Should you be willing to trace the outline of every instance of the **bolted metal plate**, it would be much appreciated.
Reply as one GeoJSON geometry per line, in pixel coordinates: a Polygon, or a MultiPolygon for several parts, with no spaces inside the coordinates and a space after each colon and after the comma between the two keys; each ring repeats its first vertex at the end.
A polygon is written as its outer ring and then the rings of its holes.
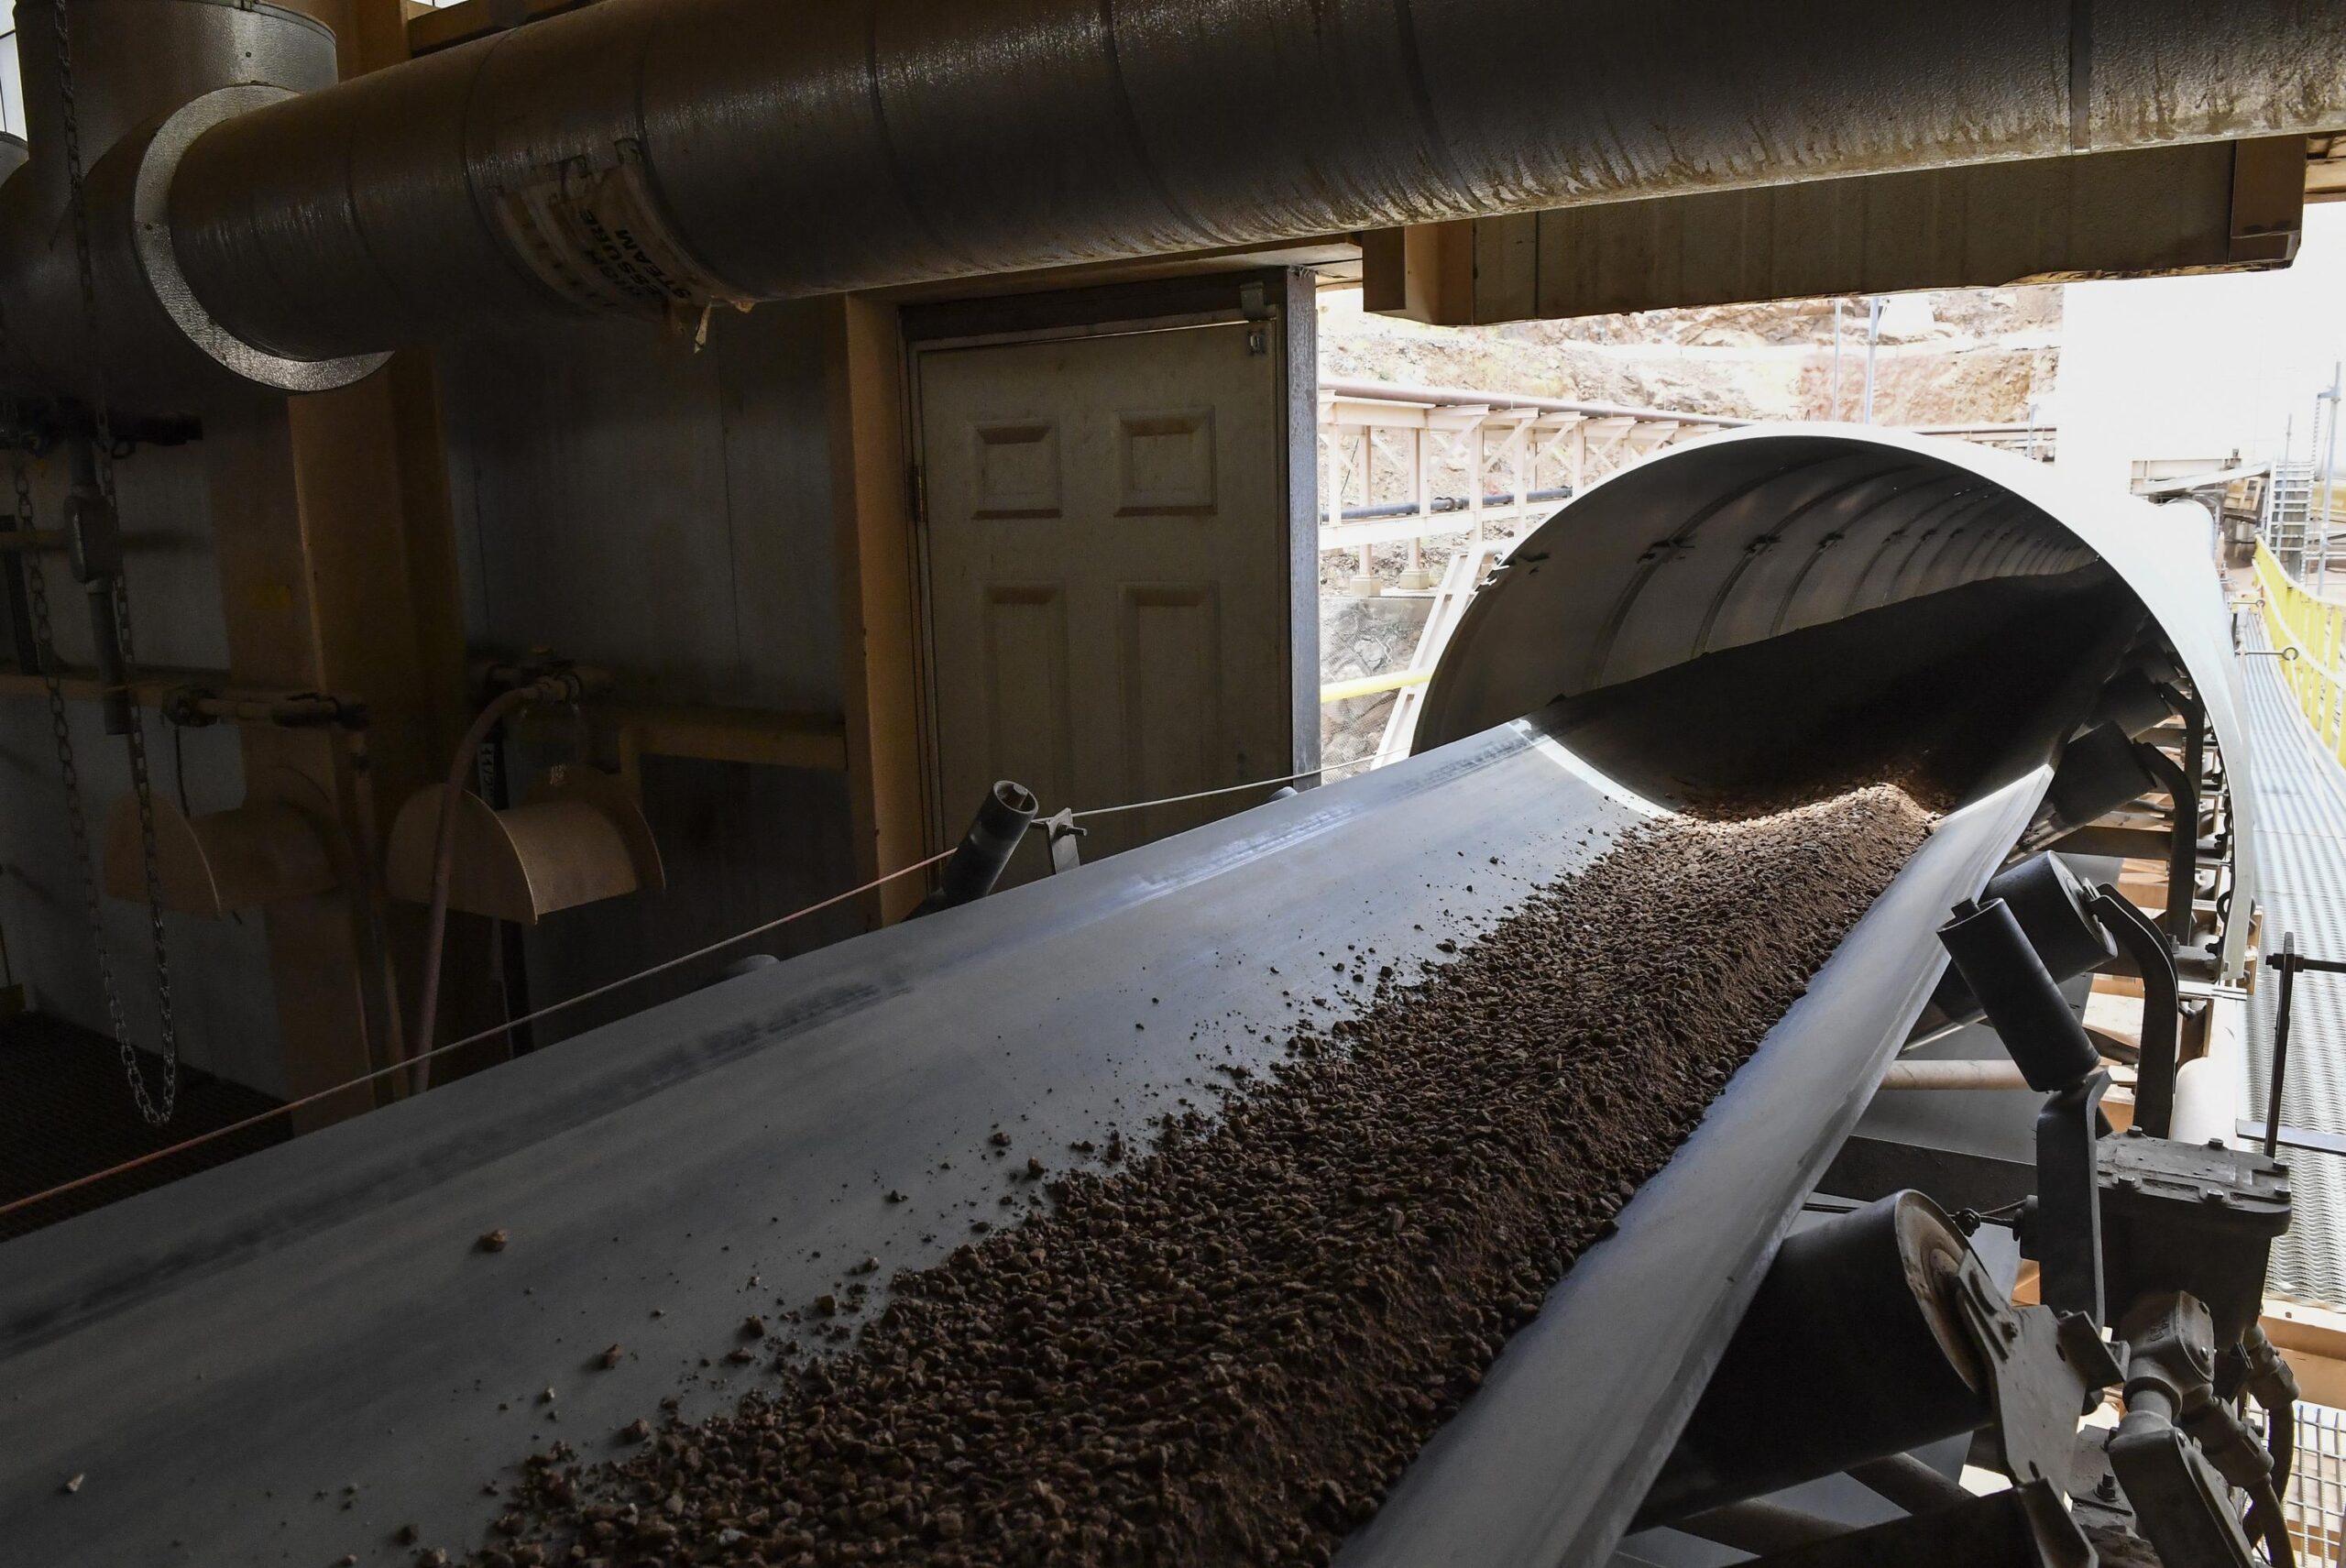
{"type": "Polygon", "coordinates": [[[2286,1230],[2292,1211],[2288,1168],[2255,1152],[2188,1144],[2149,1136],[2132,1130],[2119,1137],[2099,1140],[2098,1156],[2105,1211],[2157,1214],[2159,1223],[2175,1223],[2174,1203],[2196,1204],[2221,1215],[2221,1223],[2274,1237],[2286,1230]]]}

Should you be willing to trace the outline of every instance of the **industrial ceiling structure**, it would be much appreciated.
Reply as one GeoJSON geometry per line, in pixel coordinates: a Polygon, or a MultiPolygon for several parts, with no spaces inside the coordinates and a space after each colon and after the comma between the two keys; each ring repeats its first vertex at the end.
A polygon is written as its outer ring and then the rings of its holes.
{"type": "MultiPolygon", "coordinates": [[[[2288,1167],[2248,1138],[2247,994],[2268,966],[2254,741],[2207,516],[2074,485],[2055,466],[1935,435],[1611,411],[1665,433],[1474,567],[1411,710],[1410,754],[1349,777],[1320,757],[1320,529],[1376,520],[1323,496],[1314,291],[1357,281],[1370,309],[1450,326],[1814,294],[2286,267],[2346,124],[2346,9],[2270,1],[1639,9],[1513,0],[472,1],[25,0],[16,35],[29,132],[0,189],[0,385],[17,505],[0,540],[14,666],[0,674],[9,872],[0,894],[27,1085],[105,1084],[0,1111],[36,1176],[0,1198],[0,1557],[34,1563],[1775,1564],[2294,1564],[2339,1538],[2292,1447],[2301,1388],[2264,1331],[2268,1252],[2292,1218],[2288,1167]]],[[[1464,417],[1442,400],[1343,386],[1378,419],[1464,417]]]]}

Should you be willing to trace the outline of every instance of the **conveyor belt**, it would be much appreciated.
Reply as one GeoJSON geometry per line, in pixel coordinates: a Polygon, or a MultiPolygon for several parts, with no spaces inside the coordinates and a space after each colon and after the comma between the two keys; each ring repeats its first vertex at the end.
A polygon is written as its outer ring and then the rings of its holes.
{"type": "Polygon", "coordinates": [[[615,1431],[675,1394],[687,1418],[719,1409],[758,1375],[723,1361],[744,1317],[829,1290],[844,1258],[877,1257],[879,1275],[938,1260],[982,1217],[1006,1218],[994,1152],[1064,1162],[1068,1146],[1198,1101],[1219,1064],[1268,1065],[1300,1015],[1325,1022],[1352,1007],[1328,959],[1354,944],[1402,969],[1595,857],[1648,806],[1584,760],[1600,751],[1661,789],[1801,780],[1910,762],[1969,802],[1940,826],[1721,1094],[1700,1126],[1578,1262],[1342,1555],[1351,1568],[1601,1563],[1661,1465],[1792,1218],[1854,1123],[1944,965],[1935,927],[1998,866],[2038,806],[2051,755],[2154,610],[2202,688],[2237,783],[2248,776],[2212,583],[2156,519],[2113,513],[2071,526],[2041,475],[1908,438],[1761,432],[1705,444],[1609,481],[1525,543],[1478,620],[1482,671],[1453,689],[1444,743],[1383,772],[1272,805],[985,902],[760,970],[315,1136],[0,1246],[0,1376],[12,1441],[0,1447],[0,1541],[32,1563],[394,1562],[403,1525],[455,1548],[474,1541],[499,1505],[482,1486],[557,1438],[600,1458],[615,1431]],[[1779,560],[1783,509],[1821,525],[1825,467],[1878,462],[1865,550],[1836,532],[1779,560]],[[1883,510],[1913,482],[1988,498],[2005,521],[1959,550],[1883,510]],[[1610,605],[1599,643],[1555,663],[1559,584],[1610,605]],[[1471,704],[1538,716],[1457,732],[1471,704]],[[1840,563],[1897,559],[1869,596],[1840,563]],[[1659,749],[1656,710],[1699,741],[1659,749]],[[1826,587],[1851,609],[1801,609],[1826,587]]]}
{"type": "MultiPolygon", "coordinates": [[[[0,1450],[0,1540],[33,1563],[390,1561],[392,1532],[413,1521],[451,1545],[471,1541],[497,1509],[481,1484],[557,1437],[599,1454],[613,1431],[680,1392],[687,1414],[712,1409],[751,1381],[718,1362],[744,1314],[827,1290],[843,1256],[875,1254],[886,1270],[940,1257],[1002,1191],[984,1148],[993,1125],[1046,1155],[1199,1096],[1202,1051],[1267,1062],[1296,1014],[1281,993],[1342,937],[1405,964],[1464,921],[1584,861],[1638,814],[1538,727],[1522,722],[991,901],[760,971],[351,1124],[23,1239],[0,1251],[0,1374],[13,1441],[0,1450]],[[609,1372],[588,1365],[614,1340],[638,1353],[609,1372]],[[509,1233],[502,1253],[474,1246],[492,1228],[509,1233]]],[[[1930,986],[1939,912],[1981,882],[2034,808],[2041,771],[1941,828],[1670,1166],[1631,1203],[1432,1449],[1347,1557],[1361,1563],[1541,1563],[1601,1554],[1631,1509],[1780,1234],[1930,986]]]]}
{"type": "MultiPolygon", "coordinates": [[[[2301,952],[2326,957],[2346,956],[2346,771],[2319,744],[2272,657],[2246,657],[2247,716],[2261,763],[2253,785],[2264,849],[2264,943],[2270,951],[2292,933],[2301,952]]],[[[2299,1150],[2284,1151],[2296,1197],[2291,1227],[2274,1245],[2268,1285],[2274,1291],[2329,1305],[2346,1301],[2346,1157],[2299,1150]]],[[[2291,1126],[2346,1135],[2346,984],[2329,977],[2307,976],[2295,988],[2288,1079],[2282,1120],[2291,1126]]],[[[2260,983],[2249,1009],[2250,1105],[2260,1121],[2266,1113],[2277,984],[2260,983]]],[[[2261,619],[2243,616],[2242,647],[2253,652],[2269,649],[2261,619]]]]}

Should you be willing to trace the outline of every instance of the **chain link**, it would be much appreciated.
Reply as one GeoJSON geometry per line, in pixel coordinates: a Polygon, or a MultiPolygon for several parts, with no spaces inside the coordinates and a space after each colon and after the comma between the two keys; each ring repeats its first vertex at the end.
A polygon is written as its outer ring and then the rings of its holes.
{"type": "MultiPolygon", "coordinates": [[[[82,874],[86,919],[97,964],[104,1004],[139,1113],[151,1126],[166,1124],[172,1114],[177,1087],[176,1043],[169,1032],[164,1036],[163,1078],[159,1105],[149,1092],[137,1058],[116,982],[110,947],[104,926],[101,899],[68,713],[53,645],[52,620],[44,572],[38,553],[26,551],[22,557],[61,784],[65,797],[71,845],[82,874]]],[[[13,456],[16,528],[29,532],[37,523],[28,472],[21,451],[13,456]]]]}
{"type": "MultiPolygon", "coordinates": [[[[60,767],[67,788],[75,848],[81,858],[105,1001],[132,1094],[142,1117],[149,1125],[162,1125],[172,1118],[178,1084],[178,1052],[154,806],[143,712],[137,702],[134,641],[126,574],[117,569],[109,583],[125,686],[132,689],[126,742],[138,827],[156,979],[163,1076],[160,1097],[150,1097],[120,1005],[102,926],[96,879],[55,661],[50,652],[45,584],[35,555],[27,554],[27,568],[60,767]]],[[[52,0],[62,130],[72,227],[93,384],[91,440],[100,495],[114,527],[119,527],[113,434],[77,108],[67,0],[52,0]]],[[[15,465],[19,527],[29,527],[29,479],[20,455],[15,465]]]]}

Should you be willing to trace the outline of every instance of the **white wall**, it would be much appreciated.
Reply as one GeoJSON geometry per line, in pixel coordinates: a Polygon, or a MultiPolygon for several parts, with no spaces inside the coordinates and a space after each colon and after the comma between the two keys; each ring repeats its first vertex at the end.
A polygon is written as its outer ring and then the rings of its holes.
{"type": "Polygon", "coordinates": [[[2330,384],[2333,364],[2346,354],[2346,203],[2308,208],[2303,247],[2294,267],[2275,272],[2075,284],[2066,290],[2064,346],[2058,387],[2061,466],[2091,483],[2124,488],[2134,458],[2223,456],[2235,448],[2252,459],[2280,454],[2286,422],[2294,418],[2296,453],[2306,455],[2316,394],[2330,384]]]}

